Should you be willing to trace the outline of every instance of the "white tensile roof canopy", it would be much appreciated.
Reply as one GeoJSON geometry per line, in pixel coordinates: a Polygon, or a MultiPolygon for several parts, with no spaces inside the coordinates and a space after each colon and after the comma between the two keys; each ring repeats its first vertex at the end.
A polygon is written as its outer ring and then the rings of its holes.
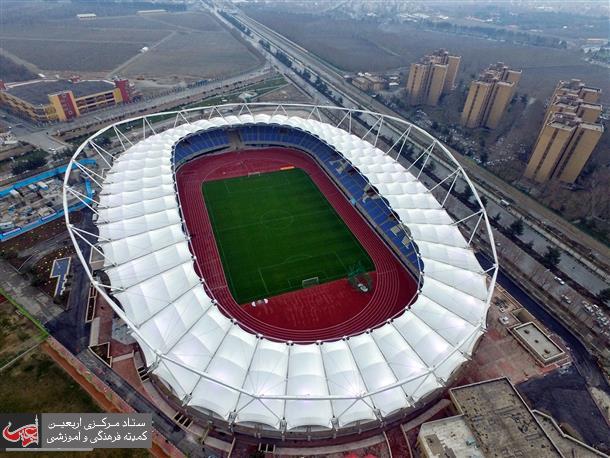
{"type": "Polygon", "coordinates": [[[443,386],[460,365],[466,361],[484,330],[490,294],[486,276],[460,231],[432,193],[389,155],[353,134],[323,122],[292,116],[259,114],[221,117],[185,124],[149,137],[133,146],[116,158],[100,192],[98,211],[99,246],[105,255],[104,267],[118,300],[154,374],[164,381],[183,402],[237,423],[260,423],[270,427],[291,429],[306,426],[339,427],[387,416],[409,406],[443,386]],[[337,150],[384,196],[413,236],[425,266],[425,281],[416,301],[403,315],[374,330],[345,340],[304,345],[271,341],[246,331],[220,311],[218,305],[207,294],[193,266],[193,259],[181,219],[172,169],[173,146],[185,136],[204,130],[252,124],[274,124],[309,132],[337,150]]]}

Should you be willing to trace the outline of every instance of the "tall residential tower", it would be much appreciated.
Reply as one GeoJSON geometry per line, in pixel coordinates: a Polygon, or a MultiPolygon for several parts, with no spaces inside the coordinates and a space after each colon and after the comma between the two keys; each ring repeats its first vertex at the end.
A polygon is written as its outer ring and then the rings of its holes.
{"type": "Polygon", "coordinates": [[[588,87],[579,80],[573,80],[568,82],[560,81],[553,94],[546,112],[544,122],[525,172],[525,176],[539,182],[545,182],[551,179],[558,179],[565,182],[572,183],[577,179],[598,142],[604,130],[603,126],[598,120],[603,107],[598,103],[602,89],[588,87]]]}
{"type": "Polygon", "coordinates": [[[410,105],[415,105],[424,104],[433,106],[437,104],[441,95],[449,92],[454,89],[456,77],[460,63],[461,57],[450,55],[449,52],[443,49],[439,49],[431,54],[425,56],[418,62],[411,64],[410,70],[407,83],[408,99],[410,105]]]}
{"type": "Polygon", "coordinates": [[[491,129],[496,128],[515,92],[516,86],[521,76],[521,70],[512,70],[502,62],[490,66],[480,74],[477,80],[472,81],[462,114],[461,119],[462,124],[469,128],[486,127],[491,129]]]}

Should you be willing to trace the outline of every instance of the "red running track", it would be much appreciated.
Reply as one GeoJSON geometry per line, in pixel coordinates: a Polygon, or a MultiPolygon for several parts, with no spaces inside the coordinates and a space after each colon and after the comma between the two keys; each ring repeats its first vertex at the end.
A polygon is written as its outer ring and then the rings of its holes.
{"type": "Polygon", "coordinates": [[[317,340],[331,340],[359,333],[376,326],[398,313],[413,300],[417,287],[415,280],[358,212],[314,160],[306,154],[297,150],[285,148],[264,148],[203,156],[184,165],[177,172],[176,179],[184,219],[191,237],[192,249],[197,258],[196,269],[217,301],[225,314],[235,319],[246,329],[276,340],[290,340],[296,342],[313,342],[317,340]],[[269,303],[255,307],[250,304],[237,304],[230,293],[200,186],[205,181],[243,176],[253,172],[271,172],[287,166],[294,166],[306,171],[369,254],[375,266],[375,272],[370,273],[373,280],[373,291],[365,294],[356,291],[343,279],[269,298],[269,303]]]}

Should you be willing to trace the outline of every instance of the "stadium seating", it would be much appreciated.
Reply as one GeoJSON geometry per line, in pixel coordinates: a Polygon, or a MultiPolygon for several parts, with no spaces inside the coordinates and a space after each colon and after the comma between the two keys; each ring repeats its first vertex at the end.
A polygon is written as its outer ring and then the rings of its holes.
{"type": "MultiPolygon", "coordinates": [[[[422,271],[423,264],[418,254],[417,245],[413,242],[406,244],[402,242],[406,236],[405,232],[395,233],[392,229],[401,226],[392,216],[392,211],[386,200],[373,192],[366,178],[348,163],[335,149],[311,134],[295,129],[284,127],[265,125],[249,125],[238,128],[239,137],[246,146],[288,146],[308,152],[340,186],[349,199],[353,199],[359,209],[378,229],[400,257],[418,271],[422,271]]],[[[185,162],[201,155],[216,152],[228,147],[231,144],[225,127],[193,134],[174,146],[174,166],[178,167],[185,162]]]]}
{"type": "Polygon", "coordinates": [[[213,130],[195,134],[188,137],[177,144],[174,149],[174,165],[177,166],[189,160],[202,154],[218,151],[223,149],[229,146],[229,139],[225,130],[213,130]]]}

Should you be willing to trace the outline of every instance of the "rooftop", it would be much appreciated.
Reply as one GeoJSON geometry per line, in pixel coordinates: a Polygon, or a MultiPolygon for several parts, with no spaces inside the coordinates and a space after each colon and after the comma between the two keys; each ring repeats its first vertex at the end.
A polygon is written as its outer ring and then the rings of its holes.
{"type": "Polygon", "coordinates": [[[108,81],[98,80],[92,80],[82,81],[74,83],[68,80],[38,80],[16,85],[7,88],[7,92],[11,95],[19,98],[33,105],[47,105],[49,102],[47,95],[65,91],[72,91],[76,98],[111,90],[114,88],[114,84],[108,81]]]}
{"type": "Polygon", "coordinates": [[[562,80],[558,82],[558,87],[566,89],[575,90],[585,89],[586,90],[596,92],[601,92],[601,89],[599,88],[588,86],[579,79],[573,79],[569,81],[562,80]]]}
{"type": "Polygon", "coordinates": [[[473,433],[464,417],[460,415],[429,422],[423,424],[420,429],[419,440],[422,448],[426,449],[426,456],[447,458],[470,457],[484,457],[478,446],[473,433]]]}
{"type": "Polygon", "coordinates": [[[486,381],[451,389],[450,394],[455,405],[464,416],[486,456],[495,457],[517,457],[534,456],[538,458],[562,457],[556,447],[536,419],[527,405],[506,377],[494,380],[486,381]]]}
{"type": "Polygon", "coordinates": [[[520,340],[536,357],[538,359],[544,363],[550,362],[564,355],[564,351],[556,344],[533,322],[528,322],[512,328],[512,331],[520,340]]]}

